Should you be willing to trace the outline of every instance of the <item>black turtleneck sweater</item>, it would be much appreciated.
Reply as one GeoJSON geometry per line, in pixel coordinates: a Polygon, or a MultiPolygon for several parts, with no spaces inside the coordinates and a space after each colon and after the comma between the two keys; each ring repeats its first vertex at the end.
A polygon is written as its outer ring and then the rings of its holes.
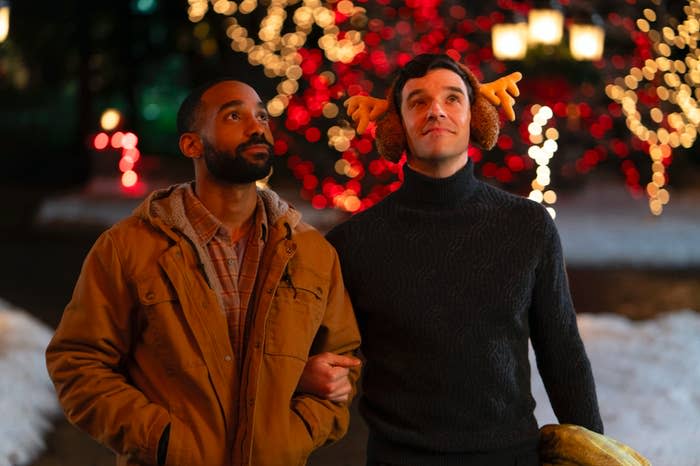
{"type": "Polygon", "coordinates": [[[559,422],[576,424],[603,433],[591,369],[578,331],[556,227],[547,211],[540,204],[505,192],[474,178],[472,161],[449,178],[429,178],[404,166],[404,185],[379,203],[336,227],[326,235],[339,253],[346,286],[351,296],[362,335],[362,351],[366,358],[360,410],[369,425],[375,460],[400,463],[417,451],[454,454],[507,449],[538,440],[538,426],[533,413],[535,403],[531,394],[528,337],[535,348],[538,367],[559,422]]]}

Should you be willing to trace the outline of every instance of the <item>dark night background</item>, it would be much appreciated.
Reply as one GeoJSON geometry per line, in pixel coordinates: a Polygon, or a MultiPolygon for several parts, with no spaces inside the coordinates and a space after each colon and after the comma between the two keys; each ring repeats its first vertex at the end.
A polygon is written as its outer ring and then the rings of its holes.
{"type": "MultiPolygon", "coordinates": [[[[101,2],[72,0],[12,2],[9,38],[0,45],[0,204],[0,297],[26,310],[53,328],[70,296],[83,259],[104,225],[69,223],[37,225],[36,215],[45,200],[85,191],[97,177],[118,177],[114,154],[99,154],[92,145],[103,109],[113,107],[123,112],[122,128],[137,133],[142,157],[140,168],[145,177],[172,182],[188,180],[191,166],[178,154],[175,112],[190,88],[219,75],[230,75],[251,83],[265,99],[274,96],[278,80],[266,78],[261,68],[250,65],[245,55],[231,50],[222,17],[211,11],[198,24],[188,20],[186,1],[136,0],[101,2]]],[[[630,196],[641,196],[651,174],[645,146],[631,136],[617,107],[604,95],[603,86],[643,61],[650,43],[627,27],[647,6],[678,18],[686,1],[650,2],[631,0],[561,2],[567,9],[594,9],[606,22],[605,58],[598,64],[573,62],[565,50],[537,51],[520,63],[497,62],[490,54],[489,25],[509,19],[513,12],[539,3],[531,1],[458,2],[430,0],[447,20],[447,35],[431,38],[434,51],[457,46],[454,38],[469,38],[461,51],[466,62],[479,69],[486,82],[517,68],[525,74],[515,112],[524,121],[533,102],[565,105],[557,120],[561,127],[560,150],[552,164],[558,193],[571,196],[597,179],[626,187],[630,196]],[[571,116],[571,110],[589,108],[590,116],[571,116]],[[454,12],[466,11],[464,18],[449,18],[454,12]],[[604,131],[597,125],[611,121],[604,131]]],[[[608,265],[602,267],[573,265],[567,268],[578,312],[617,312],[636,319],[651,318],[656,312],[686,307],[700,310],[700,266],[658,268],[651,266],[608,265]]],[[[289,149],[278,152],[272,186],[308,209],[313,196],[323,196],[323,186],[347,188],[349,181],[333,171],[333,163],[341,157],[361,166],[368,176],[356,181],[368,206],[386,193],[396,175],[389,171],[369,174],[375,151],[342,155],[325,144],[327,128],[336,123],[313,114],[303,125],[290,125],[288,112],[275,122],[275,135],[289,149]],[[308,129],[320,129],[320,142],[312,144],[308,129]]],[[[321,63],[315,72],[305,74],[290,111],[310,105],[313,74],[332,69],[340,81],[329,92],[341,107],[349,84],[371,83],[371,95],[382,96],[399,55],[412,45],[402,41],[392,32],[396,20],[410,23],[414,37],[428,37],[435,16],[423,16],[415,1],[354,2],[367,8],[367,17],[384,21],[367,23],[384,47],[380,55],[364,58],[351,67],[321,63]]],[[[495,151],[482,154],[476,172],[488,182],[527,196],[533,163],[523,156],[525,169],[514,169],[508,160],[527,151],[522,135],[527,122],[507,125],[495,151]]],[[[84,464],[103,465],[114,463],[111,454],[62,421],[48,440],[48,450],[34,465],[84,464]]],[[[674,193],[696,192],[700,173],[700,158],[696,148],[675,150],[667,184],[674,193]]],[[[352,434],[330,453],[323,451],[313,456],[316,466],[337,463],[334,454],[349,463],[362,452],[364,428],[356,413],[352,434]]],[[[324,229],[350,214],[329,209],[320,212],[319,228],[324,229]]],[[[253,30],[265,14],[262,7],[239,21],[253,30]]],[[[315,30],[306,43],[311,49],[321,35],[315,30]]],[[[140,196],[125,192],[117,195],[137,201],[140,196]]]]}

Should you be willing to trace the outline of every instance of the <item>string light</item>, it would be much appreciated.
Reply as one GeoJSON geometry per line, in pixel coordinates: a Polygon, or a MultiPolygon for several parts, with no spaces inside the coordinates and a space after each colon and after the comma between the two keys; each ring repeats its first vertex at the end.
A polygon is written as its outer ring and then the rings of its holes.
{"type": "Polygon", "coordinates": [[[556,193],[552,190],[547,188],[551,181],[551,172],[548,165],[558,148],[557,142],[558,132],[555,128],[549,128],[545,131],[543,137],[543,129],[547,123],[553,116],[551,108],[547,106],[533,105],[530,112],[533,116],[533,122],[528,125],[529,139],[532,144],[528,150],[529,157],[533,159],[537,166],[536,173],[536,177],[531,184],[532,190],[527,198],[543,204],[548,204],[547,209],[552,218],[556,218],[556,212],[552,205],[556,202],[557,198],[556,193]]]}
{"type": "Polygon", "coordinates": [[[141,157],[140,151],[138,148],[138,138],[136,134],[132,132],[115,131],[111,135],[107,132],[115,129],[119,126],[121,119],[121,114],[118,110],[112,109],[106,109],[102,114],[100,118],[100,125],[104,131],[97,133],[92,140],[92,146],[96,151],[116,150],[120,151],[120,157],[117,166],[122,174],[119,179],[122,187],[127,193],[134,195],[140,195],[145,191],[146,187],[143,183],[139,183],[140,179],[135,167],[141,157]]]}
{"type": "MultiPolygon", "coordinates": [[[[191,19],[197,23],[194,31],[203,54],[216,50],[217,45],[205,17],[209,11],[222,16],[232,50],[239,50],[259,66],[277,85],[276,95],[268,103],[271,115],[285,115],[275,146],[275,155],[286,157],[287,165],[300,184],[300,196],[316,208],[338,208],[352,211],[359,204],[359,211],[369,207],[401,185],[401,166],[379,158],[373,149],[374,125],[360,136],[344,130],[342,102],[349,96],[360,94],[382,96],[394,72],[419,53],[445,53],[471,67],[482,81],[506,73],[505,64],[493,59],[491,47],[482,40],[494,25],[503,21],[505,11],[517,9],[524,15],[531,9],[529,3],[499,0],[497,8],[481,6],[470,8],[443,1],[358,0],[274,1],[258,2],[245,0],[233,2],[190,0],[191,19]],[[303,151],[294,143],[297,138],[284,136],[284,129],[309,141],[327,139],[330,149],[338,152],[336,167],[327,163],[328,151],[303,151]],[[352,31],[361,31],[362,50],[349,62],[331,60],[339,50],[342,39],[359,40],[352,31]],[[259,20],[264,17],[271,17],[264,25],[259,20]]],[[[528,126],[533,120],[505,127],[496,151],[484,153],[472,146],[469,154],[483,175],[520,192],[534,190],[526,173],[541,167],[524,154],[532,144],[542,149],[547,138],[562,144],[594,144],[573,159],[565,153],[556,176],[565,179],[587,174],[611,154],[619,158],[627,187],[634,196],[647,192],[639,183],[639,151],[648,149],[650,145],[635,137],[620,138],[614,130],[615,120],[625,118],[621,105],[616,102],[603,103],[594,100],[596,88],[588,83],[576,87],[565,77],[554,74],[525,84],[532,85],[519,101],[521,107],[533,101],[550,107],[555,115],[530,133],[528,126]]],[[[605,17],[611,26],[629,35],[635,49],[629,54],[614,54],[590,65],[600,70],[602,79],[636,65],[643,79],[662,79],[659,71],[655,78],[643,60],[663,53],[652,51],[651,39],[634,24],[640,10],[629,0],[617,11],[612,11],[605,17]]],[[[659,118],[669,131],[666,109],[653,101],[646,92],[639,101],[650,106],[644,117],[647,124],[659,118]]],[[[673,45],[660,39],[675,70],[677,30],[672,28],[673,45]]],[[[557,195],[546,185],[540,191],[543,203],[551,207],[557,195]]],[[[677,73],[682,83],[691,87],[681,69],[677,73]]],[[[672,82],[658,82],[670,94],[672,82]]],[[[693,69],[684,62],[687,74],[693,69]]],[[[625,85],[621,78],[613,84],[625,85]]],[[[692,108],[686,108],[685,113],[692,114],[692,108]]],[[[636,81],[639,88],[647,83],[636,81]]],[[[643,17],[647,23],[656,19],[643,17]]]]}
{"type": "MultiPolygon", "coordinates": [[[[258,8],[258,2],[254,0],[244,0],[239,3],[225,0],[211,0],[214,12],[227,17],[226,35],[231,41],[230,46],[233,51],[247,53],[249,64],[263,67],[264,73],[268,78],[282,78],[277,88],[277,94],[268,101],[267,110],[273,116],[280,116],[288,107],[292,98],[299,90],[298,80],[302,78],[303,72],[301,65],[303,60],[300,49],[305,46],[314,26],[318,27],[324,32],[318,41],[319,48],[324,51],[326,58],[332,62],[351,63],[356,55],[366,50],[360,31],[352,29],[341,32],[336,23],[336,12],[351,19],[351,24],[366,24],[365,9],[357,6],[351,0],[342,0],[335,5],[335,10],[318,0],[270,0],[265,16],[261,22],[254,38],[251,33],[234,15],[249,15],[258,8]],[[291,14],[294,30],[283,34],[290,14],[287,7],[301,3],[291,14]]],[[[188,0],[189,4],[188,12],[189,20],[196,23],[202,20],[209,8],[207,0],[188,0]]]]}
{"type": "Polygon", "coordinates": [[[636,20],[637,28],[648,35],[658,56],[653,59],[646,59],[642,68],[632,67],[627,75],[606,86],[606,95],[621,105],[627,127],[637,138],[648,143],[652,170],[652,177],[646,188],[650,211],[655,215],[660,215],[671,197],[664,187],[667,179],[666,168],[671,162],[672,150],[679,147],[691,148],[697,137],[697,128],[700,123],[700,108],[698,104],[700,89],[700,52],[696,46],[700,37],[700,0],[690,0],[684,9],[687,18],[674,29],[666,26],[659,32],[650,26],[658,19],[654,10],[648,8],[643,11],[643,17],[636,20]],[[647,124],[639,108],[640,101],[639,93],[648,88],[653,89],[660,101],[667,102],[669,106],[676,106],[680,111],[665,112],[659,107],[652,107],[648,112],[648,119],[656,125],[647,124]],[[687,51],[683,60],[671,59],[674,49],[687,51]]]}

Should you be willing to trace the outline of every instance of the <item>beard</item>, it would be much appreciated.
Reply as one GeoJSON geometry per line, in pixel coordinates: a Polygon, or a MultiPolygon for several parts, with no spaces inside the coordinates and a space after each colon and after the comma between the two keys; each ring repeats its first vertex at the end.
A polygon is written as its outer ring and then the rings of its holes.
{"type": "Polygon", "coordinates": [[[249,140],[241,144],[233,150],[216,150],[207,140],[203,140],[204,158],[208,170],[215,179],[229,184],[248,184],[264,178],[269,175],[272,165],[273,146],[262,136],[253,135],[249,140]],[[266,150],[262,150],[252,154],[253,161],[248,160],[244,153],[245,149],[253,145],[262,145],[268,146],[266,150]]]}

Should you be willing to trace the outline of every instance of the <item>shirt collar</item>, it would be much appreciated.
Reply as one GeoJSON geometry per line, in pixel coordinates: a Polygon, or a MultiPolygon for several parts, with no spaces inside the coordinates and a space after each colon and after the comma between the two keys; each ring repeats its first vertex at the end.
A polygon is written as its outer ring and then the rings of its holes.
{"type": "MultiPolygon", "coordinates": [[[[230,242],[231,235],[231,231],[217,218],[208,210],[195,194],[193,188],[193,183],[189,183],[186,187],[184,194],[184,203],[186,215],[196,234],[201,245],[206,245],[218,234],[230,242]]],[[[263,241],[267,240],[268,221],[265,206],[259,195],[256,199],[256,207],[254,215],[254,221],[255,237],[263,241]]]]}

